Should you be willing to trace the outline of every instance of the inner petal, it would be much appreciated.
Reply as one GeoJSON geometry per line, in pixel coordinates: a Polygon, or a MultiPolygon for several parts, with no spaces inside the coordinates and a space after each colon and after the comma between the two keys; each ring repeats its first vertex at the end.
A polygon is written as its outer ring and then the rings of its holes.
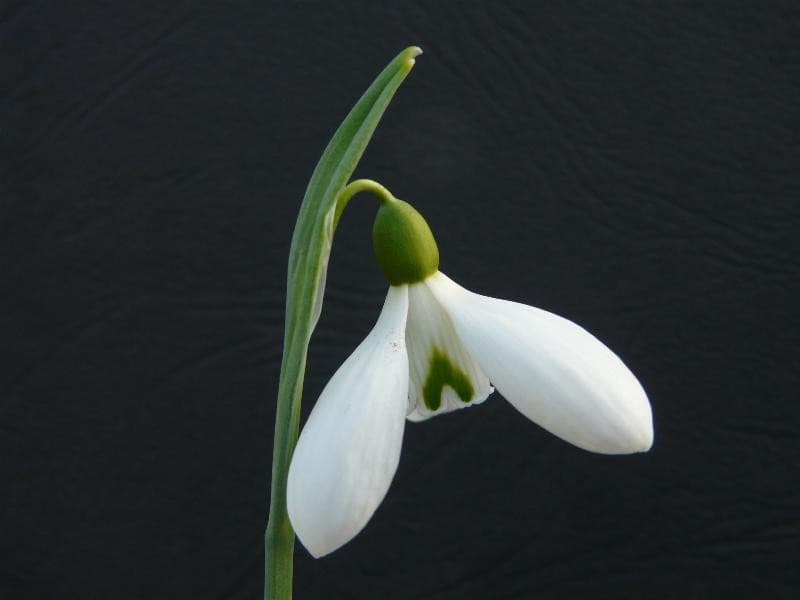
{"type": "Polygon", "coordinates": [[[448,315],[430,291],[426,282],[409,285],[409,308],[406,332],[406,342],[409,358],[409,410],[407,418],[413,421],[420,421],[436,415],[477,404],[485,400],[493,389],[486,376],[472,359],[458,337],[448,315]]]}

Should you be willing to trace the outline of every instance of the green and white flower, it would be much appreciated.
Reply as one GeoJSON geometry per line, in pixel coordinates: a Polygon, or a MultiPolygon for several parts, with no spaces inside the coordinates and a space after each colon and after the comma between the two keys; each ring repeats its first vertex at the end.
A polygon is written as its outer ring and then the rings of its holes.
{"type": "Polygon", "coordinates": [[[316,558],[328,554],[348,542],[366,525],[387,492],[399,463],[405,420],[422,421],[433,416],[482,403],[495,388],[523,415],[562,439],[585,450],[606,454],[624,454],[648,451],[653,441],[652,411],[643,387],[619,357],[589,332],[569,320],[538,308],[472,293],[438,271],[438,250],[425,220],[405,202],[394,200],[384,203],[377,216],[373,234],[378,262],[391,285],[379,318],[372,331],[331,378],[312,411],[298,441],[289,470],[287,498],[290,521],[303,544],[316,558]]]}

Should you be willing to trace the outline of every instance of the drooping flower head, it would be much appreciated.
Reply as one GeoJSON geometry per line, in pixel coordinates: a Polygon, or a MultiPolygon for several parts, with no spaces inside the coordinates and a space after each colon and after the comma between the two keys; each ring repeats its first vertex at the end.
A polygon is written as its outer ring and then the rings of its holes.
{"type": "Polygon", "coordinates": [[[289,471],[287,497],[289,517],[302,544],[317,558],[346,544],[366,525],[388,490],[399,463],[405,420],[422,421],[434,416],[482,403],[496,388],[521,414],[562,439],[588,451],[606,454],[624,454],[648,451],[653,441],[651,406],[641,385],[620,358],[589,332],[572,322],[542,309],[472,293],[439,272],[439,250],[425,219],[410,204],[390,197],[384,198],[372,229],[376,260],[391,286],[375,327],[329,381],[313,409],[298,440],[289,471]]]}

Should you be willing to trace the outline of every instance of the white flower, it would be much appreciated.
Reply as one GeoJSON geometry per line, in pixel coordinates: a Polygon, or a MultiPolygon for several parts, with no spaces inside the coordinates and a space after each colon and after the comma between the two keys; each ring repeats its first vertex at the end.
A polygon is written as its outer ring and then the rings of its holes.
{"type": "Polygon", "coordinates": [[[519,412],[555,435],[583,449],[604,454],[622,454],[647,451],[653,443],[652,413],[646,394],[634,375],[609,348],[577,324],[541,309],[471,293],[437,271],[420,282],[391,286],[380,316],[373,330],[338,370],[323,391],[300,436],[289,470],[287,497],[289,518],[301,542],[316,558],[329,553],[351,540],[367,523],[387,492],[399,462],[405,419],[417,421],[483,402],[496,388],[519,412]]]}

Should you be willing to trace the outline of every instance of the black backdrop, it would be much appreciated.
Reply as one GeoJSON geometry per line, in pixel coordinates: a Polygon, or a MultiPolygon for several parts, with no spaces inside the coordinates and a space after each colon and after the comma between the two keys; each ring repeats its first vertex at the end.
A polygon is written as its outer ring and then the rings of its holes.
{"type": "MultiPolygon", "coordinates": [[[[292,227],[308,177],[332,132],[378,71],[403,47],[418,43],[425,51],[389,109],[356,174],[379,180],[426,215],[440,243],[443,271],[471,289],[544,307],[584,324],[617,351],[646,385],[655,412],[656,442],[649,455],[606,458],[577,450],[528,422],[497,395],[479,408],[408,427],[399,472],[386,500],[362,535],[330,557],[316,561],[297,546],[296,598],[798,598],[798,569],[798,226],[800,222],[800,13],[792,4],[573,3],[535,8],[497,3],[398,3],[396,7],[316,2],[71,3],[24,1],[3,3],[0,18],[0,325],[0,598],[258,598],[261,588],[274,403],[281,350],[285,266],[292,227]]],[[[329,377],[376,320],[386,287],[372,259],[369,233],[375,202],[360,197],[346,213],[335,243],[324,312],[311,347],[304,416],[329,377]]]]}

